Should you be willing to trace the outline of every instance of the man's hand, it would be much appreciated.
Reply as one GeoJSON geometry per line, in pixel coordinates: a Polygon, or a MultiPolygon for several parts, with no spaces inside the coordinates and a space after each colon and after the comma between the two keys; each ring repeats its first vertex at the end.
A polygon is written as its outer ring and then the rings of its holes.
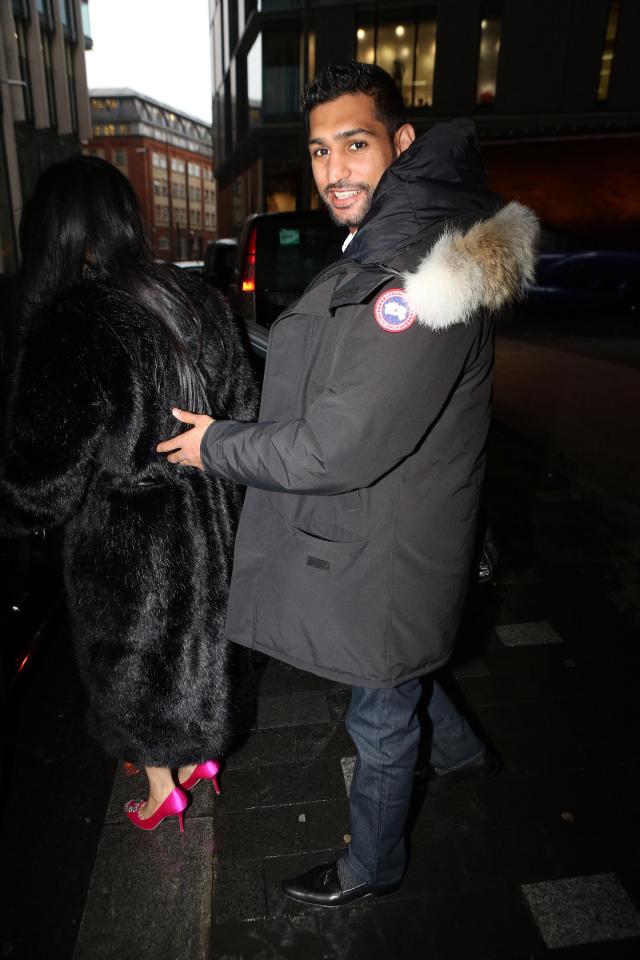
{"type": "Polygon", "coordinates": [[[179,421],[193,425],[191,429],[171,439],[164,441],[157,445],[156,452],[160,454],[167,454],[167,460],[172,463],[204,469],[200,456],[200,447],[203,436],[209,425],[215,421],[209,416],[190,413],[174,408],[171,413],[179,421]]]}

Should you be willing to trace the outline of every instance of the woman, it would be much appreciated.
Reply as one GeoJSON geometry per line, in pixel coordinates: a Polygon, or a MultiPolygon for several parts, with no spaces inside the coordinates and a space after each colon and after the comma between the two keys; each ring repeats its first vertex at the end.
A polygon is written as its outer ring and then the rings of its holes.
{"type": "Polygon", "coordinates": [[[230,657],[223,630],[234,533],[240,505],[240,488],[185,467],[176,472],[153,452],[157,441],[175,429],[171,406],[207,411],[214,417],[249,420],[255,417],[257,389],[234,323],[222,298],[170,268],[155,264],[146,241],[135,196],[126,178],[108,163],[92,157],[76,157],[46,170],[22,218],[21,316],[26,330],[9,415],[8,456],[1,485],[1,533],[22,533],[37,527],[65,526],[65,579],[77,662],[89,695],[89,727],[107,753],[144,765],[150,786],[147,802],[132,801],[124,810],[135,825],[151,830],[166,816],[178,815],[181,829],[187,789],[205,777],[216,782],[217,757],[227,749],[231,738],[230,657]]]}

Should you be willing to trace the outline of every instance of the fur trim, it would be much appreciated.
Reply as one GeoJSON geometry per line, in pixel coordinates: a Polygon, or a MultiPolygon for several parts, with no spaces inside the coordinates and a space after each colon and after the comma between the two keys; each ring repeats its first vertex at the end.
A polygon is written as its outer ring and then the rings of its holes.
{"type": "Polygon", "coordinates": [[[477,310],[484,307],[494,312],[512,300],[522,295],[534,277],[536,249],[540,224],[531,209],[512,201],[487,221],[478,222],[465,233],[459,230],[447,228],[414,273],[404,273],[403,280],[408,297],[418,314],[418,322],[434,330],[442,330],[459,323],[468,323],[477,310]]]}

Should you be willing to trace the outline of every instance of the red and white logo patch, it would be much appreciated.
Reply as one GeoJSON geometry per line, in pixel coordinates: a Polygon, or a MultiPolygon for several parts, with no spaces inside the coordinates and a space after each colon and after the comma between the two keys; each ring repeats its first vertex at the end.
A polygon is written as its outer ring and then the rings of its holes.
{"type": "Polygon", "coordinates": [[[374,314],[376,321],[381,328],[388,332],[401,332],[411,327],[417,318],[417,314],[413,309],[403,289],[398,288],[388,290],[379,295],[374,304],[374,314]]]}

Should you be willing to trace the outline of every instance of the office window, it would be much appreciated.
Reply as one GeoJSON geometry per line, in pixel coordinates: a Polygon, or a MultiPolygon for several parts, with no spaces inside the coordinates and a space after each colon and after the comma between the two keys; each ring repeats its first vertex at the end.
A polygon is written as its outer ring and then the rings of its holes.
{"type": "Polygon", "coordinates": [[[356,56],[359,61],[378,64],[393,77],[401,92],[406,105],[414,107],[431,106],[433,99],[433,82],[436,48],[436,25],[435,16],[429,12],[417,16],[409,11],[405,16],[400,10],[393,18],[370,15],[363,18],[356,32],[356,56]]]}
{"type": "Polygon", "coordinates": [[[302,86],[303,72],[300,51],[299,29],[296,24],[285,23],[283,24],[270,24],[263,30],[262,63],[263,116],[297,115],[299,111],[299,99],[302,86]]]}
{"type": "Polygon", "coordinates": [[[161,154],[153,151],[152,158],[152,162],[153,166],[159,169],[167,170],[167,158],[166,154],[161,154]]]}
{"type": "Polygon", "coordinates": [[[28,62],[26,36],[27,25],[22,19],[15,19],[15,33],[17,41],[20,77],[24,84],[22,88],[25,115],[27,120],[33,120],[33,106],[30,77],[28,62]]]}
{"type": "Polygon", "coordinates": [[[171,160],[171,169],[173,172],[180,173],[184,174],[185,170],[185,162],[181,159],[174,156],[171,160]]]}
{"type": "Polygon", "coordinates": [[[51,37],[48,31],[42,29],[41,35],[46,91],[50,123],[51,127],[57,127],[57,115],[51,53],[51,37]]]}
{"type": "Polygon", "coordinates": [[[127,150],[124,148],[116,148],[113,152],[113,162],[116,166],[121,167],[127,167],[128,163],[127,154],[127,150]]]}
{"type": "Polygon", "coordinates": [[[248,105],[249,110],[248,123],[250,129],[260,124],[262,115],[263,90],[262,75],[262,34],[258,34],[247,56],[247,71],[248,105]]]}
{"type": "Polygon", "coordinates": [[[71,113],[72,129],[78,131],[78,110],[76,92],[75,70],[73,60],[73,52],[69,44],[65,42],[65,53],[67,76],[71,113]]]}
{"type": "Polygon", "coordinates": [[[195,177],[200,177],[201,169],[200,165],[196,163],[188,163],[188,175],[195,177]]]}
{"type": "Polygon", "coordinates": [[[597,96],[598,102],[604,102],[608,99],[610,80],[614,56],[620,10],[620,4],[619,0],[611,0],[605,38],[604,50],[602,56],[597,96]]]}
{"type": "Polygon", "coordinates": [[[480,106],[490,106],[495,102],[497,90],[497,76],[500,50],[501,30],[501,17],[500,6],[496,4],[484,4],[483,15],[480,26],[480,35],[478,69],[476,102],[480,106]]]}

